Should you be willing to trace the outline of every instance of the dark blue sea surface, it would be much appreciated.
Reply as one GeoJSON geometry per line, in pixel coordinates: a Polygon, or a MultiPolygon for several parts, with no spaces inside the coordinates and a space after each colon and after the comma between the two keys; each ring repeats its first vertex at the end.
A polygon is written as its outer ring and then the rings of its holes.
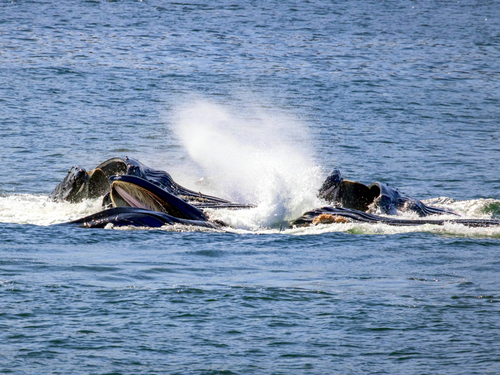
{"type": "Polygon", "coordinates": [[[315,192],[330,169],[338,167],[346,178],[367,183],[379,181],[395,186],[411,196],[453,210],[466,218],[500,218],[500,7],[498,1],[330,1],[173,2],[145,1],[8,1],[0,5],[0,374],[360,374],[500,374],[500,229],[453,225],[400,228],[377,224],[334,224],[290,229],[283,224],[320,204],[315,192]],[[199,230],[178,226],[156,229],[85,229],[51,225],[75,219],[100,210],[100,199],[75,204],[49,202],[46,197],[74,164],[89,169],[112,157],[128,156],[167,172],[188,188],[259,206],[253,210],[211,212],[232,226],[225,231],[199,230]]]}

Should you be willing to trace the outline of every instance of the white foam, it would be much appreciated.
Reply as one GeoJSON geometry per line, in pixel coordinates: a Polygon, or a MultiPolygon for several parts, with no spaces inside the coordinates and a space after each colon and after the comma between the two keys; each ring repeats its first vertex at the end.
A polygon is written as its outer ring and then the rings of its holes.
{"type": "MultiPolygon", "coordinates": [[[[473,228],[458,224],[448,223],[444,225],[429,225],[400,227],[381,224],[346,223],[322,224],[306,227],[288,228],[286,220],[281,222],[276,218],[275,207],[262,204],[256,208],[248,210],[211,210],[211,217],[221,219],[232,226],[223,230],[230,232],[263,234],[280,233],[292,235],[316,235],[326,233],[342,232],[352,234],[377,235],[389,235],[405,233],[424,232],[457,237],[483,237],[500,238],[500,227],[473,228]],[[270,223],[275,225],[262,225],[262,222],[270,223]]],[[[45,195],[17,194],[16,195],[0,196],[0,222],[6,223],[29,224],[45,226],[73,220],[101,211],[101,199],[87,200],[77,204],[50,202],[45,195]]],[[[500,201],[491,199],[476,199],[478,200],[455,201],[451,200],[439,206],[453,209],[461,214],[461,218],[478,219],[489,219],[497,213],[500,201]]],[[[160,229],[170,231],[183,231],[187,230],[214,231],[206,228],[188,228],[181,226],[169,226],[160,229]]],[[[429,219],[456,219],[454,215],[429,217],[429,219]]],[[[412,214],[404,214],[399,218],[416,219],[412,214]]],[[[114,228],[110,225],[108,229],[134,230],[139,228],[114,228]]]]}
{"type": "Polygon", "coordinates": [[[45,195],[19,194],[14,195],[0,196],[0,222],[9,223],[25,224],[42,225],[42,226],[65,222],[80,218],[93,213],[100,211],[102,199],[86,200],[78,204],[64,203],[58,203],[49,201],[45,195]]]}

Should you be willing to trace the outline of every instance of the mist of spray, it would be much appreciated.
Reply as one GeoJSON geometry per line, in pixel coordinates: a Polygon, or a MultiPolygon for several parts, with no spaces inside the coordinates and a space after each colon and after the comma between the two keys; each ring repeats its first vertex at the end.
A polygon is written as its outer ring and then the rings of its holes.
{"type": "Polygon", "coordinates": [[[316,194],[321,179],[318,167],[315,162],[307,127],[291,115],[279,110],[274,110],[260,106],[222,105],[205,100],[196,99],[180,107],[173,122],[173,129],[181,141],[192,160],[202,169],[214,192],[235,201],[258,204],[258,208],[249,212],[232,213],[225,218],[234,225],[252,227],[273,226],[301,215],[305,210],[313,208],[318,202],[316,194]]]}

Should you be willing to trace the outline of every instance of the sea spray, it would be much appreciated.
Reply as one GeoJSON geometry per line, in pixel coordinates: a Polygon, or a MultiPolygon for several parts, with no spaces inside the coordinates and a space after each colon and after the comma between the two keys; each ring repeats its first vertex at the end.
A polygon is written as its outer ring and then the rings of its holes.
{"type": "Polygon", "coordinates": [[[201,169],[211,183],[212,192],[217,193],[232,200],[259,205],[257,209],[246,211],[217,212],[229,224],[239,227],[279,226],[285,221],[301,215],[305,210],[313,208],[319,204],[316,193],[321,181],[320,169],[314,160],[314,155],[307,127],[290,114],[260,106],[248,106],[244,108],[218,104],[202,99],[196,99],[179,107],[172,125],[174,130],[191,158],[201,169]]]}

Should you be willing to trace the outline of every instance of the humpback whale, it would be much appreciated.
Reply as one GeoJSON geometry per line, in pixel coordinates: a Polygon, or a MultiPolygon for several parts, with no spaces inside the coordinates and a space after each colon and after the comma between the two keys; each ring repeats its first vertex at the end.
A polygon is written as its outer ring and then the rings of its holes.
{"type": "Polygon", "coordinates": [[[439,214],[457,214],[451,210],[429,206],[416,199],[409,197],[397,189],[380,182],[375,182],[367,186],[361,183],[355,181],[345,180],[338,169],[333,169],[325,180],[318,192],[318,196],[333,205],[365,212],[374,211],[379,210],[388,215],[396,215],[398,211],[405,212],[415,212],[421,217],[439,214]]]}
{"type": "Polygon", "coordinates": [[[242,209],[256,207],[250,204],[235,203],[225,199],[190,190],[176,183],[168,172],[150,168],[136,160],[127,158],[112,158],[98,165],[95,169],[88,171],[82,167],[73,166],[65,177],[49,195],[49,199],[56,202],[66,201],[72,203],[77,203],[85,199],[103,197],[102,204],[104,211],[63,224],[94,228],[99,228],[111,223],[115,226],[137,226],[156,227],[172,224],[181,224],[213,228],[219,228],[227,225],[219,221],[210,219],[202,209],[219,209],[223,208],[232,209],[242,209]]]}
{"type": "MultiPolygon", "coordinates": [[[[54,201],[80,202],[84,199],[102,197],[103,211],[61,225],[73,225],[90,228],[102,228],[110,224],[117,226],[159,227],[166,225],[178,224],[217,229],[227,227],[225,223],[211,219],[205,209],[249,209],[257,206],[250,204],[236,202],[190,190],[176,183],[169,173],[148,167],[136,160],[126,157],[109,159],[98,165],[95,169],[88,171],[81,167],[73,166],[65,177],[48,196],[54,201]]],[[[444,219],[425,218],[430,215],[460,216],[449,209],[429,206],[417,199],[411,198],[397,189],[380,182],[376,182],[369,185],[344,179],[338,169],[334,169],[326,178],[316,195],[329,205],[306,212],[290,222],[290,227],[332,223],[380,223],[397,226],[410,226],[427,224],[440,225],[452,223],[473,227],[500,226],[500,220],[448,218],[444,219]],[[395,216],[400,212],[413,212],[422,218],[416,220],[402,219],[395,216]]]]}

